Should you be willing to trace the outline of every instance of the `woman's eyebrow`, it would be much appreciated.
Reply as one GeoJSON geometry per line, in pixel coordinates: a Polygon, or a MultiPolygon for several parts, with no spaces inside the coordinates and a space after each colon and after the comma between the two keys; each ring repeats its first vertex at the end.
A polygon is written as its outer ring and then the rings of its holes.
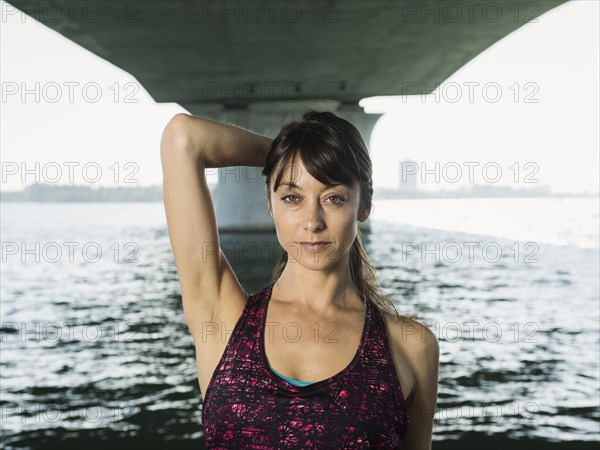
{"type": "MultiPolygon", "coordinates": [[[[291,181],[285,181],[281,183],[281,186],[287,186],[292,189],[302,190],[302,188],[291,181]]],[[[348,187],[346,184],[342,183],[332,183],[334,184],[329,184],[325,185],[325,189],[328,189],[334,187],[342,186],[344,187],[348,187]]]]}
{"type": "Polygon", "coordinates": [[[281,183],[281,186],[288,186],[288,187],[293,189],[302,190],[300,187],[293,182],[287,181],[285,181],[281,183]]]}

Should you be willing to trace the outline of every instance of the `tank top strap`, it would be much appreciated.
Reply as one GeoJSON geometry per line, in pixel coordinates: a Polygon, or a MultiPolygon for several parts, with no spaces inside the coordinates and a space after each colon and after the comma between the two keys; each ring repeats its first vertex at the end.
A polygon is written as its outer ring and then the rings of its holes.
{"type": "Polygon", "coordinates": [[[370,304],[372,315],[371,325],[366,345],[368,349],[363,358],[363,363],[372,370],[373,375],[390,387],[389,394],[394,398],[389,400],[406,407],[405,399],[404,395],[392,355],[392,348],[386,322],[383,314],[380,310],[374,303],[367,299],[370,304]]]}
{"type": "Polygon", "coordinates": [[[260,331],[260,312],[262,301],[269,286],[248,294],[248,299],[243,311],[233,329],[225,332],[227,343],[221,358],[208,385],[204,396],[203,415],[205,409],[209,407],[215,389],[220,390],[226,387],[228,383],[239,383],[246,379],[252,368],[259,366],[258,351],[256,344],[260,331]]]}

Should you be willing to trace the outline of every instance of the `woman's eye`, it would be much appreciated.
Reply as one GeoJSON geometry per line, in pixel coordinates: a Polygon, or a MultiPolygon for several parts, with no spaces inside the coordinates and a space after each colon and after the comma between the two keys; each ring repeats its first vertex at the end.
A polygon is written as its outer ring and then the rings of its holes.
{"type": "Polygon", "coordinates": [[[338,204],[343,203],[344,199],[342,197],[335,195],[328,198],[333,199],[338,199],[338,201],[333,201],[334,204],[338,204]]]}
{"type": "Polygon", "coordinates": [[[296,197],[293,195],[287,195],[281,198],[281,200],[283,200],[285,202],[290,202],[287,199],[291,197],[295,197],[294,198],[296,197]]]}
{"type": "MultiPolygon", "coordinates": [[[[344,202],[345,201],[342,197],[335,195],[328,197],[328,199],[334,204],[340,204],[344,202]]],[[[296,199],[298,198],[294,195],[288,195],[281,197],[281,200],[287,203],[291,203],[295,201],[287,199],[296,199]]]]}

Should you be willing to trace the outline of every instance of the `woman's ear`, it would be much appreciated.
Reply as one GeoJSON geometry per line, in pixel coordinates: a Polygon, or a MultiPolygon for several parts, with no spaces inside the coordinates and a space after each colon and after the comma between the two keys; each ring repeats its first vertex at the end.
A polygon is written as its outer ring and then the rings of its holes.
{"type": "Polygon", "coordinates": [[[366,221],[370,214],[371,208],[369,207],[363,207],[359,212],[358,216],[358,220],[361,222],[362,222],[366,221]]]}

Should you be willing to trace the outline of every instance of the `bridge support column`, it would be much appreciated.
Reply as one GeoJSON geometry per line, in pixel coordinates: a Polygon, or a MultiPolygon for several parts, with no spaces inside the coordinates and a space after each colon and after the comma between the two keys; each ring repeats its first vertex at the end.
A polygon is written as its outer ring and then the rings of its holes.
{"type": "MultiPolygon", "coordinates": [[[[218,168],[218,182],[212,191],[219,232],[256,232],[275,231],[275,224],[267,209],[268,208],[265,192],[266,179],[261,173],[262,168],[245,166],[218,168]]],[[[288,102],[285,109],[276,107],[266,110],[261,105],[255,109],[249,108],[233,108],[211,109],[204,105],[187,104],[181,105],[191,113],[234,125],[274,138],[279,132],[284,122],[285,115],[298,108],[302,109],[301,105],[291,106],[288,102]]],[[[329,110],[351,122],[361,133],[368,146],[374,125],[381,115],[377,114],[366,114],[360,106],[352,104],[343,104],[336,107],[329,107],[306,105],[319,110],[329,110]]],[[[359,224],[360,231],[370,231],[370,220],[359,224]]]]}

